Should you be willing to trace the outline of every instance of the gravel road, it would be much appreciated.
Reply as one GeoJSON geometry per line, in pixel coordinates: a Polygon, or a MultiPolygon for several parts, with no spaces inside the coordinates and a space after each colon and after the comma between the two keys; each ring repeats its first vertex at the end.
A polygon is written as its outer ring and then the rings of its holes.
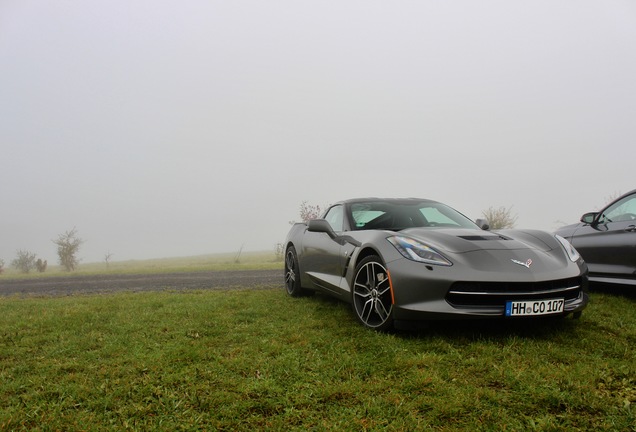
{"type": "Polygon", "coordinates": [[[283,270],[254,270],[252,271],[225,271],[155,274],[133,275],[108,275],[56,277],[13,280],[3,280],[0,275],[0,296],[16,295],[21,296],[62,296],[80,294],[105,293],[122,291],[137,292],[141,291],[231,289],[248,288],[252,289],[278,287],[283,287],[283,270]]]}

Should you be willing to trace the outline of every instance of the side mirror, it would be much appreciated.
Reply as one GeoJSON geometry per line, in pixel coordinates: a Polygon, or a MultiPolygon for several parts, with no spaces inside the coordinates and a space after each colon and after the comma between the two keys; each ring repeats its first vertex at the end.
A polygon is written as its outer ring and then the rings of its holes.
{"type": "Polygon", "coordinates": [[[330,224],[324,219],[314,219],[308,221],[308,231],[312,232],[323,233],[328,234],[330,238],[335,239],[337,236],[333,230],[330,224]]]}
{"type": "Polygon", "coordinates": [[[598,212],[588,212],[590,213],[586,213],[581,217],[580,221],[584,223],[592,225],[594,222],[598,214],[598,212]]]}
{"type": "Polygon", "coordinates": [[[331,239],[342,245],[349,243],[357,247],[361,247],[361,243],[356,240],[350,236],[346,235],[340,235],[336,234],[330,224],[324,219],[315,219],[308,221],[307,226],[308,226],[307,230],[310,232],[322,233],[326,233],[331,239]]]}
{"type": "Polygon", "coordinates": [[[475,222],[482,230],[486,230],[486,231],[490,229],[490,226],[488,220],[484,219],[476,219],[475,222]]]}

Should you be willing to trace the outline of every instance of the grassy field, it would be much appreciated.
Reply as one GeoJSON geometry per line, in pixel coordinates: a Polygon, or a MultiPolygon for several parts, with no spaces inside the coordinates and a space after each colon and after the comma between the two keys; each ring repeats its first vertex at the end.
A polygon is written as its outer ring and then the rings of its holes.
{"type": "Polygon", "coordinates": [[[579,321],[568,319],[531,324],[516,322],[437,324],[417,332],[375,333],[359,326],[348,306],[319,295],[300,299],[288,298],[281,287],[259,290],[141,293],[45,298],[0,298],[0,430],[331,430],[554,431],[589,430],[636,431],[636,307],[636,296],[593,292],[590,306],[579,321]]]}
{"type": "Polygon", "coordinates": [[[58,265],[49,265],[45,273],[40,273],[34,270],[28,273],[23,273],[9,266],[0,275],[0,279],[44,278],[62,276],[78,276],[108,274],[130,274],[163,273],[201,271],[252,270],[283,269],[282,257],[278,257],[272,252],[242,252],[238,258],[236,253],[203,255],[197,256],[142,260],[114,261],[110,263],[103,262],[81,263],[76,271],[69,272],[58,265]]]}

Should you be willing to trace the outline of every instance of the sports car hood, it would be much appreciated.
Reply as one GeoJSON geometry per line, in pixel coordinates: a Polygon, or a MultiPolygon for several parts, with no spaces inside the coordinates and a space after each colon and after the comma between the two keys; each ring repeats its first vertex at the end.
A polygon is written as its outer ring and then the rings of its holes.
{"type": "Polygon", "coordinates": [[[508,230],[496,232],[466,229],[411,228],[400,231],[401,235],[408,236],[437,248],[453,253],[463,253],[482,250],[523,250],[527,249],[549,251],[553,249],[555,240],[549,234],[539,231],[508,230]]]}

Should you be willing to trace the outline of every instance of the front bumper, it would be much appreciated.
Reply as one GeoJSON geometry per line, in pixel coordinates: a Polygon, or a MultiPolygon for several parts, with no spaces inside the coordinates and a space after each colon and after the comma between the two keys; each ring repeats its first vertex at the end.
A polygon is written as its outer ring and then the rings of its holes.
{"type": "Polygon", "coordinates": [[[394,296],[393,316],[396,321],[447,320],[505,317],[505,305],[507,301],[565,299],[564,310],[558,316],[581,312],[588,303],[588,281],[587,268],[583,262],[573,263],[565,268],[551,271],[535,269],[513,268],[508,272],[481,270],[459,266],[446,267],[426,265],[401,258],[388,264],[394,296]]]}

